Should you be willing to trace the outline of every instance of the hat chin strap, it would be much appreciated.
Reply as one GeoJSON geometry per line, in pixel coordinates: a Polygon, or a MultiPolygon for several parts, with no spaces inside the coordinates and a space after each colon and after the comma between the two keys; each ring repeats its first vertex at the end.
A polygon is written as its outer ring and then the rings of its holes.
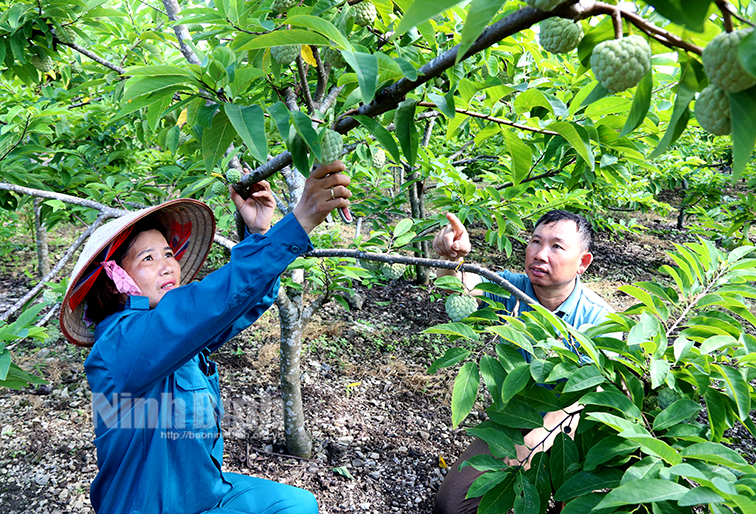
{"type": "Polygon", "coordinates": [[[107,276],[113,281],[118,292],[121,293],[134,296],[142,296],[142,292],[138,286],[126,271],[114,261],[111,260],[100,263],[102,267],[105,271],[107,276]]]}

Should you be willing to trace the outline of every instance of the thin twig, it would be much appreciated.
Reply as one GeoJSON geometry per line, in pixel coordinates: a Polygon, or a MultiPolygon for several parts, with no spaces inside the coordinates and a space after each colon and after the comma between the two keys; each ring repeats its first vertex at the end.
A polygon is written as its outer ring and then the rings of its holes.
{"type": "MultiPolygon", "coordinates": [[[[455,108],[456,112],[465,115],[482,119],[496,123],[511,126],[518,129],[549,135],[559,135],[558,132],[526,126],[512,121],[491,116],[461,108],[455,108]]],[[[418,102],[418,105],[426,107],[437,108],[436,104],[431,102],[418,102]]]]}
{"type": "Polygon", "coordinates": [[[305,63],[300,54],[296,59],[296,66],[302,89],[306,106],[310,115],[315,115],[315,108],[313,104],[313,100],[309,85],[307,78],[307,70],[305,67],[305,63]]]}

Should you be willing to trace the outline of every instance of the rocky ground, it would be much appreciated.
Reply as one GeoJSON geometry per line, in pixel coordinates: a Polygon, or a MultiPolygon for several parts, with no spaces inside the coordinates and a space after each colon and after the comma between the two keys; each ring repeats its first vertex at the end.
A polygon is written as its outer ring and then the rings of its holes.
{"type": "MultiPolygon", "coordinates": [[[[316,494],[322,513],[430,513],[434,494],[445,474],[445,463],[451,464],[470,441],[463,428],[451,429],[449,404],[453,369],[430,375],[424,373],[430,363],[445,351],[447,339],[420,333],[427,327],[447,321],[441,291],[402,280],[356,290],[365,300],[361,309],[349,312],[330,304],[306,330],[303,366],[303,392],[308,426],[314,438],[312,459],[298,459],[285,455],[278,378],[277,319],[275,309],[268,311],[258,323],[216,353],[227,414],[224,424],[226,442],[225,469],[304,487],[316,494]]],[[[88,498],[89,486],[97,471],[90,406],[90,394],[82,368],[87,352],[60,339],[38,346],[24,341],[13,348],[14,362],[46,379],[48,384],[20,391],[0,390],[0,513],[92,513],[88,498]]],[[[596,261],[584,280],[618,310],[628,306],[628,299],[616,289],[623,283],[650,278],[664,258],[665,243],[650,236],[628,236],[616,241],[601,239],[596,246],[596,261]]],[[[0,313],[29,287],[30,279],[6,263],[0,281],[0,313]]],[[[473,232],[477,262],[491,268],[517,267],[517,257],[509,261],[483,250],[482,231],[473,232]]],[[[475,424],[483,417],[482,409],[475,409],[468,423],[475,424]]],[[[754,444],[743,448],[753,458],[754,444]]],[[[688,237],[683,233],[674,233],[680,241],[688,237]]]]}

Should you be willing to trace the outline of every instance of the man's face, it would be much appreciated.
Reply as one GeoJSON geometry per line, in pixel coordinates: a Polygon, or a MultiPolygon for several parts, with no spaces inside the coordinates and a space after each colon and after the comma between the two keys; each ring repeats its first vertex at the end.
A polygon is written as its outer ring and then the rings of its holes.
{"type": "Polygon", "coordinates": [[[175,258],[172,250],[161,233],[156,230],[149,230],[139,234],[124,257],[121,265],[139,287],[143,295],[149,298],[150,308],[154,308],[166,292],[179,286],[181,271],[179,263],[175,258]]]}
{"type": "Polygon", "coordinates": [[[538,287],[550,289],[558,289],[574,282],[576,275],[583,273],[592,261],[592,254],[582,249],[576,223],[570,220],[563,220],[539,225],[534,231],[526,248],[525,266],[527,275],[534,287],[538,287]]]}

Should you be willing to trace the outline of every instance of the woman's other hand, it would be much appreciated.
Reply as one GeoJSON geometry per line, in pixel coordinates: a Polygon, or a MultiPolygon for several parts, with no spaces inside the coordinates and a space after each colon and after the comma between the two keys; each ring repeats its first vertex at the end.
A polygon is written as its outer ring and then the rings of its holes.
{"type": "Polygon", "coordinates": [[[237,209],[245,223],[250,233],[264,234],[270,229],[272,218],[276,205],[269,183],[263,180],[254,184],[250,188],[250,196],[246,200],[241,197],[232,186],[229,186],[230,195],[237,209]]]}

